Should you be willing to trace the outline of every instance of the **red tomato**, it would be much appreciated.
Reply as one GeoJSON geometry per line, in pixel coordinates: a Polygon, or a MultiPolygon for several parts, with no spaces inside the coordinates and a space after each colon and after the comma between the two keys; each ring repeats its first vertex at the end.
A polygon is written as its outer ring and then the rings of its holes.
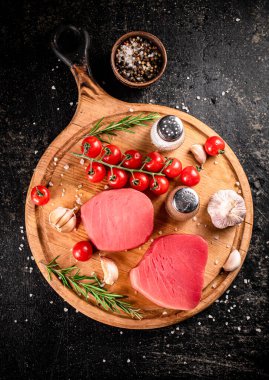
{"type": "Polygon", "coordinates": [[[128,176],[126,172],[122,169],[113,168],[113,171],[111,168],[108,175],[108,183],[110,187],[115,189],[119,189],[125,186],[128,180],[128,176]]]}
{"type": "Polygon", "coordinates": [[[47,204],[50,199],[50,193],[48,189],[44,186],[40,185],[36,186],[31,190],[31,198],[34,204],[40,206],[47,204]]]}
{"type": "Polygon", "coordinates": [[[127,150],[124,155],[125,155],[126,159],[124,161],[122,165],[127,168],[132,169],[136,169],[141,167],[142,165],[142,157],[141,153],[136,150],[127,150]]]}
{"type": "Polygon", "coordinates": [[[182,169],[182,165],[180,161],[178,159],[174,158],[169,158],[167,159],[169,160],[165,163],[169,165],[167,165],[163,172],[166,176],[170,178],[174,178],[178,176],[181,173],[182,169]],[[171,163],[168,164],[168,161],[171,163]]]}
{"type": "Polygon", "coordinates": [[[106,174],[106,170],[103,164],[95,162],[92,162],[92,166],[90,163],[86,169],[87,175],[88,180],[93,183],[97,183],[102,181],[104,178],[106,174]]]}
{"type": "Polygon", "coordinates": [[[145,162],[144,169],[151,172],[159,172],[163,167],[165,163],[165,159],[164,158],[160,153],[156,152],[152,152],[148,154],[145,160],[145,162]]]}
{"type": "Polygon", "coordinates": [[[193,166],[186,166],[182,171],[180,176],[180,180],[183,185],[190,186],[190,187],[193,186],[197,185],[200,181],[200,176],[198,170],[193,166]]]}
{"type": "Polygon", "coordinates": [[[117,146],[110,144],[103,147],[102,154],[102,160],[107,163],[112,165],[116,165],[121,161],[122,155],[120,150],[117,146]]]}
{"type": "Polygon", "coordinates": [[[139,172],[135,172],[130,178],[130,183],[131,187],[139,191],[144,191],[149,187],[149,183],[150,181],[148,175],[147,175],[144,173],[139,172]]]}
{"type": "Polygon", "coordinates": [[[160,176],[156,175],[155,177],[150,180],[150,185],[149,183],[150,189],[155,195],[160,195],[166,193],[169,187],[169,183],[168,179],[164,176],[160,176]]]}
{"type": "Polygon", "coordinates": [[[216,136],[212,136],[207,139],[204,145],[205,150],[209,156],[215,156],[219,154],[224,154],[225,147],[225,143],[220,137],[216,136]]]}
{"type": "Polygon", "coordinates": [[[83,154],[89,157],[94,158],[98,156],[101,152],[102,148],[102,144],[99,139],[98,139],[94,136],[88,136],[82,141],[81,150],[83,154]]]}
{"type": "Polygon", "coordinates": [[[87,241],[80,241],[74,245],[72,249],[72,253],[75,259],[79,261],[85,261],[89,260],[92,256],[92,252],[93,252],[91,243],[87,241]]]}

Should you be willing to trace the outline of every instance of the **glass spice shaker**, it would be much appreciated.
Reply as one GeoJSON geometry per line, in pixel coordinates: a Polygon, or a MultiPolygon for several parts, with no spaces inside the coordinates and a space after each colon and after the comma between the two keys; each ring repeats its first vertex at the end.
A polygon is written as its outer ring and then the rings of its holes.
{"type": "Polygon", "coordinates": [[[195,190],[189,187],[179,186],[174,189],[168,196],[166,200],[166,210],[170,217],[176,220],[180,221],[184,221],[189,219],[196,215],[199,209],[200,204],[199,197],[195,190]]]}
{"type": "Polygon", "coordinates": [[[151,138],[152,142],[158,150],[163,151],[168,151],[177,149],[184,142],[185,134],[184,130],[184,126],[181,120],[176,116],[172,115],[168,115],[161,118],[154,123],[151,129],[151,138]]]}

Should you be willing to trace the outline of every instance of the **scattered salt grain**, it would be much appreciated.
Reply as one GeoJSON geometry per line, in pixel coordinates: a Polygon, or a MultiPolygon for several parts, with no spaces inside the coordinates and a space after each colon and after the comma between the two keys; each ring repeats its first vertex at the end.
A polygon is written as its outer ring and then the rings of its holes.
{"type": "Polygon", "coordinates": [[[104,190],[106,190],[110,188],[108,187],[110,186],[106,185],[104,186],[104,190]]]}
{"type": "Polygon", "coordinates": [[[197,221],[197,217],[195,215],[192,219],[193,221],[197,221]]]}
{"type": "Polygon", "coordinates": [[[214,263],[216,266],[219,262],[219,260],[215,260],[214,263]]]}
{"type": "Polygon", "coordinates": [[[240,22],[240,18],[236,18],[235,20],[236,22],[240,22]]]}
{"type": "Polygon", "coordinates": [[[62,173],[59,175],[62,177],[65,175],[62,173]]]}
{"type": "Polygon", "coordinates": [[[199,327],[201,324],[201,322],[198,322],[199,327]]]}
{"type": "Polygon", "coordinates": [[[67,170],[71,167],[67,164],[65,164],[63,168],[65,169],[63,170],[67,170]]]}
{"type": "Polygon", "coordinates": [[[129,108],[129,112],[134,112],[134,109],[133,108],[129,108]]]}
{"type": "Polygon", "coordinates": [[[64,312],[68,312],[68,308],[64,308],[64,312]]]}
{"type": "Polygon", "coordinates": [[[188,75],[187,77],[188,81],[190,78],[188,75]]]}
{"type": "Polygon", "coordinates": [[[33,295],[34,294],[29,294],[30,299],[33,295]]]}
{"type": "Polygon", "coordinates": [[[53,160],[55,161],[53,162],[55,162],[59,161],[58,160],[57,156],[56,158],[55,156],[53,160]]]}
{"type": "Polygon", "coordinates": [[[197,96],[196,99],[199,100],[201,99],[200,96],[197,96]]]}
{"type": "Polygon", "coordinates": [[[27,259],[28,260],[31,258],[28,256],[27,259]]]}
{"type": "Polygon", "coordinates": [[[234,290],[236,288],[238,287],[235,285],[233,285],[234,290]]]}
{"type": "Polygon", "coordinates": [[[154,240],[155,239],[151,239],[150,242],[153,242],[154,240]]]}
{"type": "Polygon", "coordinates": [[[22,249],[23,248],[19,247],[19,250],[22,251],[22,249]]]}
{"type": "Polygon", "coordinates": [[[173,229],[176,231],[178,231],[178,228],[176,227],[173,229]]]}
{"type": "Polygon", "coordinates": [[[175,332],[173,329],[171,332],[172,336],[175,332]]]}
{"type": "Polygon", "coordinates": [[[256,330],[255,328],[256,332],[259,332],[260,334],[261,330],[260,328],[256,328],[256,330]]]}
{"type": "Polygon", "coordinates": [[[215,163],[213,164],[218,165],[218,162],[216,161],[213,162],[215,163]]]}
{"type": "Polygon", "coordinates": [[[240,182],[236,181],[238,182],[235,182],[235,184],[238,188],[240,186],[240,182]]]}
{"type": "Polygon", "coordinates": [[[178,109],[180,108],[179,105],[176,105],[175,108],[178,109]]]}
{"type": "Polygon", "coordinates": [[[25,319],[25,322],[28,322],[28,319],[25,319]]]}
{"type": "Polygon", "coordinates": [[[50,88],[53,90],[56,90],[56,87],[54,85],[50,88]]]}
{"type": "Polygon", "coordinates": [[[23,232],[25,231],[21,230],[21,234],[25,233],[23,232]]]}
{"type": "Polygon", "coordinates": [[[198,221],[197,226],[200,226],[201,223],[200,224],[198,221]]]}
{"type": "Polygon", "coordinates": [[[212,315],[208,315],[209,320],[210,319],[213,319],[213,316],[212,315]]]}
{"type": "Polygon", "coordinates": [[[53,186],[53,182],[50,181],[49,184],[50,188],[51,187],[53,186]]]}
{"type": "Polygon", "coordinates": [[[226,248],[230,248],[232,246],[230,244],[226,244],[226,248]]]}
{"type": "Polygon", "coordinates": [[[68,103],[71,105],[69,106],[73,106],[74,103],[72,102],[68,103]]]}
{"type": "Polygon", "coordinates": [[[162,315],[167,315],[168,314],[165,310],[164,312],[163,310],[162,315]]]}
{"type": "Polygon", "coordinates": [[[246,316],[246,319],[249,320],[250,318],[250,316],[246,316]]]}
{"type": "Polygon", "coordinates": [[[81,189],[83,186],[84,185],[80,184],[76,187],[79,189],[81,189]]]}
{"type": "Polygon", "coordinates": [[[237,331],[241,331],[241,327],[236,328],[239,330],[237,331]]]}
{"type": "Polygon", "coordinates": [[[53,301],[49,301],[50,304],[53,304],[53,301]]]}
{"type": "Polygon", "coordinates": [[[176,327],[176,330],[179,331],[179,327],[176,327]]]}
{"type": "Polygon", "coordinates": [[[101,360],[105,363],[106,361],[106,359],[101,360]]]}
{"type": "Polygon", "coordinates": [[[244,284],[247,284],[248,282],[248,280],[246,279],[244,279],[244,284]]]}
{"type": "Polygon", "coordinates": [[[228,324],[228,322],[225,322],[226,327],[228,324]]]}
{"type": "Polygon", "coordinates": [[[215,240],[219,240],[219,235],[215,235],[214,238],[215,240]]]}
{"type": "Polygon", "coordinates": [[[129,359],[127,359],[127,363],[130,363],[132,361],[129,359]]]}
{"type": "Polygon", "coordinates": [[[188,107],[183,103],[182,104],[182,110],[185,110],[188,114],[190,112],[188,107]]]}
{"type": "Polygon", "coordinates": [[[222,96],[224,96],[225,95],[225,91],[222,91],[222,96]]]}
{"type": "Polygon", "coordinates": [[[84,161],[85,162],[83,158],[81,159],[80,160],[80,164],[83,165],[84,165],[84,161]]]}
{"type": "Polygon", "coordinates": [[[61,110],[59,109],[61,108],[57,108],[57,111],[61,110]]]}
{"type": "Polygon", "coordinates": [[[163,235],[161,234],[164,232],[160,231],[158,233],[159,235],[163,235]]]}
{"type": "Polygon", "coordinates": [[[33,272],[33,268],[31,266],[29,269],[29,273],[31,274],[33,272]]]}
{"type": "Polygon", "coordinates": [[[34,261],[34,257],[32,256],[31,255],[31,260],[34,261]]]}
{"type": "Polygon", "coordinates": [[[37,154],[39,152],[36,150],[35,149],[34,154],[37,154]]]}
{"type": "Polygon", "coordinates": [[[17,320],[14,320],[14,323],[17,323],[17,320]]]}
{"type": "Polygon", "coordinates": [[[240,194],[243,192],[239,189],[237,192],[240,194]]]}

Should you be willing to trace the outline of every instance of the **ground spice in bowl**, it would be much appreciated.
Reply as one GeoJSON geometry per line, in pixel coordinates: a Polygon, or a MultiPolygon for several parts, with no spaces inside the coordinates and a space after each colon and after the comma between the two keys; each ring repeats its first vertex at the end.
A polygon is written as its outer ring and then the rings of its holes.
{"type": "Polygon", "coordinates": [[[166,64],[167,59],[164,46],[158,38],[146,32],[130,32],[120,38],[115,44],[112,50],[111,62],[113,70],[117,78],[122,82],[132,87],[144,87],[156,81],[163,74],[166,64]]]}

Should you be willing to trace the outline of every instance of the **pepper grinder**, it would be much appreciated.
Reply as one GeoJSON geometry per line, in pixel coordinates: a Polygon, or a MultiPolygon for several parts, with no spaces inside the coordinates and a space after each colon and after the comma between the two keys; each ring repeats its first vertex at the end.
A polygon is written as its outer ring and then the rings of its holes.
{"type": "Polygon", "coordinates": [[[185,136],[184,127],[182,122],[177,116],[173,115],[168,115],[161,118],[154,123],[151,129],[151,138],[152,142],[158,150],[163,151],[168,151],[177,149],[184,141],[185,136]]]}

